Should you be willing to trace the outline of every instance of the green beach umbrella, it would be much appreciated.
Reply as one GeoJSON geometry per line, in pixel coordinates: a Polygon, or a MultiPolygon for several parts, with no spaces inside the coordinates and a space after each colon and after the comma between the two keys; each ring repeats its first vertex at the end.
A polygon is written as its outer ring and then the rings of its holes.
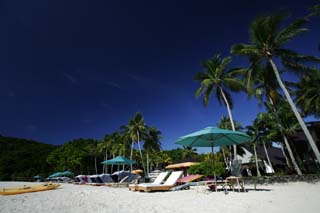
{"type": "Polygon", "coordinates": [[[207,128],[195,132],[181,137],[174,143],[178,144],[193,147],[212,147],[231,145],[236,145],[247,142],[251,142],[252,141],[251,137],[244,133],[239,131],[235,131],[223,129],[212,127],[207,127],[207,128]]]}
{"type": "Polygon", "coordinates": [[[212,155],[213,153],[213,147],[223,146],[230,145],[236,145],[247,142],[251,142],[252,141],[251,137],[246,134],[242,132],[223,129],[212,127],[208,127],[203,129],[187,135],[181,137],[174,143],[179,144],[184,146],[195,147],[211,147],[212,155]]]}
{"type": "MultiPolygon", "coordinates": [[[[102,164],[113,165],[118,165],[118,171],[119,169],[119,165],[129,165],[136,164],[136,162],[125,157],[121,156],[118,156],[114,158],[109,160],[103,161],[102,164]]],[[[119,181],[119,175],[118,177],[118,183],[119,181]]]]}
{"type": "Polygon", "coordinates": [[[69,171],[65,171],[61,173],[63,176],[72,176],[75,174],[73,172],[69,171]]]}
{"type": "Polygon", "coordinates": [[[57,177],[61,177],[62,175],[62,173],[61,172],[57,172],[53,174],[48,177],[49,178],[57,177]]]}
{"type": "Polygon", "coordinates": [[[136,162],[125,157],[121,156],[118,156],[112,159],[101,162],[102,164],[113,165],[125,165],[136,164],[136,162]]]}

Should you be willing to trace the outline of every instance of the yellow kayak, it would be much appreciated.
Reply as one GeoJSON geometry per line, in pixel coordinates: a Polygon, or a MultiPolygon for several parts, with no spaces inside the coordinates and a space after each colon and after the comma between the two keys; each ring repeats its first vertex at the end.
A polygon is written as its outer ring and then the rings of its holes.
{"type": "Polygon", "coordinates": [[[12,195],[26,193],[37,192],[41,191],[52,190],[57,188],[61,185],[60,184],[46,183],[47,184],[37,185],[29,186],[25,186],[17,188],[0,188],[0,195],[12,195]]]}

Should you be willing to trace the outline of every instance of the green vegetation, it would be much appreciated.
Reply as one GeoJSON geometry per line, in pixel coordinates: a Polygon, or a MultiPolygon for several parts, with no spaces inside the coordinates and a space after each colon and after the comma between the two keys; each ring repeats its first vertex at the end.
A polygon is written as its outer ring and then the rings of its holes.
{"type": "Polygon", "coordinates": [[[0,180],[15,180],[21,177],[32,177],[38,175],[45,177],[50,173],[52,168],[46,161],[48,154],[56,149],[57,147],[53,145],[45,144],[30,140],[8,137],[4,137],[0,136],[0,180]]]}
{"type": "Polygon", "coordinates": [[[199,174],[207,176],[212,176],[216,175],[217,176],[221,176],[225,174],[224,163],[223,165],[221,154],[215,154],[213,158],[211,154],[209,154],[205,156],[205,160],[201,162],[202,163],[196,165],[192,165],[188,170],[190,174],[199,174]],[[213,160],[214,158],[214,162],[213,160]]]}

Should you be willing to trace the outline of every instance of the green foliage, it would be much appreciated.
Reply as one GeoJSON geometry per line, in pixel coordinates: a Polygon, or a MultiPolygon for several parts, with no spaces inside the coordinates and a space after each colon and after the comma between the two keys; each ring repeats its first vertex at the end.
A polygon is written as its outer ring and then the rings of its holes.
{"type": "Polygon", "coordinates": [[[56,146],[47,144],[40,143],[35,141],[10,137],[4,137],[0,136],[0,181],[11,180],[22,177],[30,178],[36,175],[39,175],[43,177],[47,176],[51,171],[50,167],[46,161],[47,155],[51,152],[56,149],[56,146]]]}
{"type": "Polygon", "coordinates": [[[192,165],[188,170],[190,174],[199,174],[207,176],[213,176],[215,171],[215,175],[218,176],[222,176],[220,175],[224,174],[224,163],[220,161],[216,162],[213,163],[212,160],[206,160],[196,165],[192,165]]]}
{"type": "MultiPolygon", "coordinates": [[[[61,171],[68,170],[72,171],[76,174],[90,174],[95,173],[94,167],[95,163],[95,158],[98,154],[98,148],[97,141],[92,139],[82,139],[80,138],[66,143],[48,155],[47,162],[52,166],[54,171],[61,171]]],[[[103,159],[102,155],[98,155],[98,166],[101,167],[100,163],[103,159]]]]}
{"type": "Polygon", "coordinates": [[[201,155],[200,155],[195,152],[196,150],[193,149],[189,147],[184,147],[184,149],[179,148],[170,150],[164,150],[163,152],[167,154],[171,159],[172,164],[173,163],[177,163],[189,161],[201,161],[202,159],[201,155]]]}
{"type": "Polygon", "coordinates": [[[320,71],[316,70],[311,72],[304,76],[300,79],[300,82],[292,84],[294,85],[296,89],[294,93],[296,96],[295,100],[296,100],[298,106],[301,108],[305,115],[313,115],[318,118],[320,117],[320,71]]]}

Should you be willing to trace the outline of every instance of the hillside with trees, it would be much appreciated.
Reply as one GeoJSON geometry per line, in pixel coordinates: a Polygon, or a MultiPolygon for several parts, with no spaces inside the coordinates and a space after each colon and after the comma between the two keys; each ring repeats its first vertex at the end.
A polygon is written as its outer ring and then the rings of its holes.
{"type": "Polygon", "coordinates": [[[9,137],[0,136],[0,180],[16,180],[22,177],[32,177],[36,175],[46,176],[51,172],[51,168],[47,161],[47,155],[57,148],[57,146],[41,143],[35,141],[24,139],[9,137]]]}

